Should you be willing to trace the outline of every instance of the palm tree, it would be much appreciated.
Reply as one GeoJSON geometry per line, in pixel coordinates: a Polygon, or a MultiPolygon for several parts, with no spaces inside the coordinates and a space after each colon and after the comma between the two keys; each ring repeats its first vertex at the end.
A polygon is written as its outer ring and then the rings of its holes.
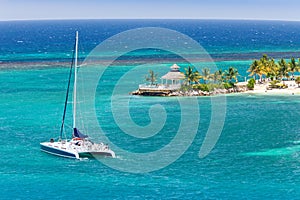
{"type": "Polygon", "coordinates": [[[288,63],[289,67],[289,72],[291,72],[292,78],[293,80],[294,78],[294,74],[296,71],[300,71],[299,70],[298,62],[297,64],[294,57],[292,57],[290,62],[288,63]]]}
{"type": "Polygon", "coordinates": [[[213,75],[213,79],[215,83],[219,81],[222,81],[223,77],[222,78],[223,74],[222,69],[220,69],[216,71],[213,75]]]}
{"type": "Polygon", "coordinates": [[[277,76],[278,78],[279,72],[279,67],[277,63],[276,63],[274,59],[271,59],[269,62],[269,69],[267,73],[267,77],[270,77],[273,81],[274,76],[275,78],[275,80],[277,76]]]}
{"type": "Polygon", "coordinates": [[[267,76],[270,71],[271,71],[270,64],[270,59],[265,53],[259,61],[259,65],[257,74],[260,76],[260,82],[262,82],[263,75],[267,76]]]}
{"type": "Polygon", "coordinates": [[[210,70],[209,68],[206,68],[202,69],[202,78],[204,82],[205,85],[207,80],[210,80],[211,77],[210,70]]]}
{"type": "Polygon", "coordinates": [[[253,60],[255,61],[251,64],[249,70],[248,68],[248,72],[250,72],[250,76],[253,76],[253,74],[255,79],[255,75],[258,75],[261,83],[264,75],[268,77],[273,76],[275,76],[272,74],[275,74],[275,70],[277,70],[277,66],[274,60],[274,59],[269,58],[265,53],[259,60],[253,60]]]}
{"type": "Polygon", "coordinates": [[[237,77],[239,74],[237,69],[233,67],[229,67],[228,71],[225,71],[225,75],[226,75],[228,81],[232,83],[232,79],[234,79],[237,83],[237,77]]]}
{"type": "Polygon", "coordinates": [[[153,70],[149,70],[149,75],[148,75],[145,77],[146,81],[150,82],[152,86],[153,84],[154,86],[155,81],[156,82],[158,74],[155,74],[153,70]]]}
{"type": "Polygon", "coordinates": [[[289,66],[286,62],[285,59],[281,59],[278,63],[280,67],[279,70],[279,75],[281,79],[285,77],[288,77],[289,75],[289,66]]]}
{"type": "Polygon", "coordinates": [[[254,60],[252,64],[251,63],[249,70],[248,68],[247,72],[250,72],[250,76],[254,76],[254,80],[256,80],[256,76],[258,73],[260,64],[258,60],[254,60]]]}
{"type": "Polygon", "coordinates": [[[187,85],[191,85],[193,83],[199,83],[199,80],[201,77],[198,71],[193,69],[195,68],[194,67],[190,67],[189,65],[189,67],[185,69],[185,82],[189,84],[187,85]]]}
{"type": "Polygon", "coordinates": [[[263,55],[260,60],[260,61],[265,67],[267,65],[270,59],[267,54],[263,54],[263,55]]]}

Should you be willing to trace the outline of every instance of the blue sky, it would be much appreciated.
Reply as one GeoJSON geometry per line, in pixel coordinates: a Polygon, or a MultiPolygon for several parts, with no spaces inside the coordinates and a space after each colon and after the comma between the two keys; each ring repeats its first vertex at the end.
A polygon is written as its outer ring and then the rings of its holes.
{"type": "Polygon", "coordinates": [[[47,19],[124,19],[131,18],[138,19],[142,18],[161,19],[187,19],[191,18],[196,19],[256,19],[279,20],[285,20],[300,21],[300,1],[296,0],[207,0],[0,0],[0,20],[47,19]]]}

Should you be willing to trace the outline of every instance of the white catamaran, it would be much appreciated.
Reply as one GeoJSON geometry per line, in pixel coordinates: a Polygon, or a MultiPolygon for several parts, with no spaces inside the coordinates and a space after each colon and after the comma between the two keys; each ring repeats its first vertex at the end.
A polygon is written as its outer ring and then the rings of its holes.
{"type": "Polygon", "coordinates": [[[69,79],[64,110],[62,123],[61,128],[60,136],[58,141],[54,141],[54,139],[50,139],[50,141],[46,142],[40,143],[41,151],[58,156],[70,158],[74,158],[78,159],[87,157],[91,157],[99,155],[102,156],[115,157],[115,153],[110,149],[108,145],[101,143],[95,143],[90,140],[87,135],[81,133],[76,127],[76,98],[77,80],[78,46],[78,30],[76,33],[75,49],[74,51],[75,55],[73,58],[70,70],[69,79]],[[74,79],[73,102],[73,134],[71,140],[66,139],[62,139],[62,135],[64,127],[64,123],[66,112],[69,91],[73,67],[74,62],[74,79]]]}

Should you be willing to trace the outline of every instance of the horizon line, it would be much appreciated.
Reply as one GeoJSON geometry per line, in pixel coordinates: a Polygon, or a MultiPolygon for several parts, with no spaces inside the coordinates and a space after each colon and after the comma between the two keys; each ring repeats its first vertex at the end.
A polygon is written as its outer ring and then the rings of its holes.
{"type": "Polygon", "coordinates": [[[273,19],[253,18],[243,18],[239,19],[235,18],[42,18],[38,19],[34,18],[30,18],[26,19],[6,19],[4,20],[0,19],[0,22],[8,22],[27,21],[65,21],[84,20],[219,20],[238,21],[273,21],[292,22],[300,22],[300,20],[284,19],[273,19]]]}

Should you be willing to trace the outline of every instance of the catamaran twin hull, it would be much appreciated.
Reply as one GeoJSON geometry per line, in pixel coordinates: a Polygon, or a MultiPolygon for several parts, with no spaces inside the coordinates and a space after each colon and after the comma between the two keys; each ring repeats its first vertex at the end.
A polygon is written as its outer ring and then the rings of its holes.
{"type": "Polygon", "coordinates": [[[83,158],[94,158],[92,157],[102,156],[115,158],[115,153],[111,150],[109,149],[107,145],[101,144],[91,143],[90,141],[86,142],[82,141],[72,142],[67,142],[63,141],[65,142],[46,142],[40,143],[41,147],[41,151],[54,155],[69,158],[74,158],[78,159],[83,158]]]}

